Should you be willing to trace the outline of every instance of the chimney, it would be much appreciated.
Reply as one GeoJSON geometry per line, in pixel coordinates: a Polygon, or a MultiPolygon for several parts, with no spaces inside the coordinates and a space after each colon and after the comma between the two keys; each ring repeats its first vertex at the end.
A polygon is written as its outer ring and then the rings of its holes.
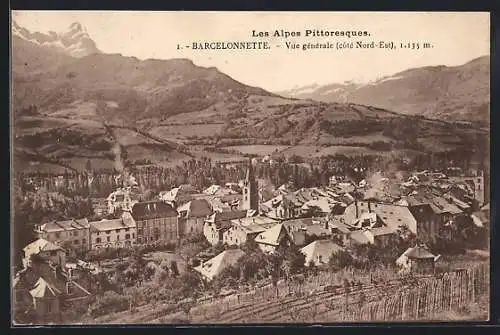
{"type": "Polygon", "coordinates": [[[359,212],[358,203],[356,199],[355,202],[355,210],[356,220],[359,216],[359,212]]]}

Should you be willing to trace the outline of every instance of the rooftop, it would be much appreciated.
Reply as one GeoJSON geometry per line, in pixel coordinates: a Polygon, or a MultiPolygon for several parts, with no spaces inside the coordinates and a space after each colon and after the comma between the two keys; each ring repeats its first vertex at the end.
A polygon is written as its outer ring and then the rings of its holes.
{"type": "Polygon", "coordinates": [[[162,201],[150,201],[146,202],[139,202],[135,204],[132,208],[132,217],[136,220],[141,220],[161,218],[178,216],[177,211],[170,205],[162,201]]]}

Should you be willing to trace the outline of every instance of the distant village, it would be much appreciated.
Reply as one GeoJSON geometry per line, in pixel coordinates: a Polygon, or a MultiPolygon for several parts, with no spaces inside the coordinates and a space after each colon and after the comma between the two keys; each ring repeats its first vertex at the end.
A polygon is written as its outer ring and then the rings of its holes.
{"type": "Polygon", "coordinates": [[[255,177],[254,168],[255,162],[248,161],[245,178],[239,182],[216,185],[200,190],[189,184],[184,184],[159,192],[153,200],[141,201],[140,188],[134,177],[125,173],[121,177],[121,185],[105,199],[98,199],[92,203],[94,212],[100,219],[79,218],[36,223],[34,232],[38,238],[22,249],[22,268],[16,270],[13,283],[14,305],[16,313],[28,315],[39,321],[56,320],[61,310],[87,304],[88,299],[95,294],[94,277],[107,275],[100,262],[86,261],[78,257],[83,254],[105,250],[145,247],[152,250],[179,245],[182,241],[195,236],[203,237],[211,246],[223,245],[223,251],[211,258],[195,256],[188,260],[194,270],[205,280],[210,282],[227,267],[237,262],[246,252],[241,248],[251,240],[263,253],[272,254],[282,247],[297,246],[305,257],[304,266],[319,266],[329,263],[336,253],[357,245],[375,245],[382,248],[405,229],[415,236],[417,242],[392,261],[404,272],[431,273],[441,255],[428,247],[439,237],[441,227],[455,224],[461,220],[480,229],[489,229],[489,202],[485,189],[485,181],[482,171],[467,171],[460,175],[448,176],[446,172],[422,171],[408,173],[396,182],[380,171],[358,182],[342,175],[331,175],[327,186],[295,189],[291,184],[275,185],[255,177]]]}

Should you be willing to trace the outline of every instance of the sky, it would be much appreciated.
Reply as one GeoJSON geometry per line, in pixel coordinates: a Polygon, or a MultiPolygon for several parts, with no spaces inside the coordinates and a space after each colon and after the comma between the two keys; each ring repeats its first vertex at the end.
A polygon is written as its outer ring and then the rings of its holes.
{"type": "Polygon", "coordinates": [[[411,68],[433,65],[457,66],[481,56],[490,54],[490,38],[489,13],[473,12],[300,12],[185,12],[47,11],[13,11],[13,18],[17,23],[31,31],[46,32],[50,31],[63,32],[74,22],[81,22],[100,50],[106,53],[117,53],[142,59],[153,59],[189,58],[198,66],[214,67],[243,83],[273,91],[278,91],[313,84],[341,83],[346,81],[367,82],[411,68]],[[369,42],[392,41],[397,44],[416,42],[432,44],[434,48],[414,50],[398,48],[394,50],[380,49],[344,49],[288,50],[285,45],[287,41],[300,44],[311,42],[365,41],[369,42]],[[194,50],[186,48],[177,51],[177,44],[184,45],[206,41],[210,42],[257,41],[268,41],[272,49],[266,50],[194,50]],[[303,38],[306,29],[330,31],[346,30],[353,31],[368,31],[371,36],[358,38],[325,37],[303,38]],[[252,31],[269,31],[282,30],[301,32],[302,36],[294,38],[269,37],[265,38],[252,37],[252,31]]]}

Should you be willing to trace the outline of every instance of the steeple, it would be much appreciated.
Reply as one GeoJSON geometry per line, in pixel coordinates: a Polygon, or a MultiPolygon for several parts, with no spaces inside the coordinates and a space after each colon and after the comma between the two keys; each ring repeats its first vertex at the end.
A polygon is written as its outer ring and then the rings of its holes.
{"type": "Polygon", "coordinates": [[[246,176],[245,183],[248,183],[252,181],[255,181],[253,166],[252,162],[250,159],[247,165],[247,171],[246,176]]]}
{"type": "Polygon", "coordinates": [[[244,182],[243,192],[242,209],[247,210],[254,210],[259,211],[259,205],[258,186],[254,174],[254,170],[253,165],[251,160],[249,160],[247,168],[246,178],[244,182]]]}

